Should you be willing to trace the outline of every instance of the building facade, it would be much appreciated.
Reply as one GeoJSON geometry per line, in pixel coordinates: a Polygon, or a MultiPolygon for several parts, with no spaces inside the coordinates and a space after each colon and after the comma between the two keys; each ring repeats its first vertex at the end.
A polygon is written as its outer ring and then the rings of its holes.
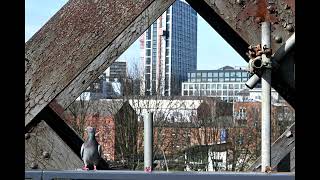
{"type": "Polygon", "coordinates": [[[147,95],[163,95],[167,96],[180,94],[181,90],[181,82],[187,80],[187,72],[189,71],[196,70],[197,66],[197,13],[185,1],[177,0],[174,4],[167,9],[147,30],[140,38],[141,60],[143,63],[144,79],[141,91],[147,95]]]}
{"type": "Polygon", "coordinates": [[[100,76],[98,78],[95,82],[94,81],[90,87],[86,90],[86,92],[90,92],[90,99],[95,99],[93,100],[106,98],[117,97],[123,95],[123,91],[124,81],[127,77],[127,62],[123,61],[115,61],[115,62],[111,64],[109,68],[107,68],[105,72],[100,76]]]}
{"type": "Polygon", "coordinates": [[[236,101],[240,98],[238,94],[241,90],[246,89],[245,82],[249,79],[249,74],[246,69],[241,67],[235,68],[228,66],[226,66],[216,70],[197,70],[188,72],[187,75],[188,78],[187,81],[182,83],[182,96],[207,96],[218,97],[225,101],[231,102],[236,101]]]}

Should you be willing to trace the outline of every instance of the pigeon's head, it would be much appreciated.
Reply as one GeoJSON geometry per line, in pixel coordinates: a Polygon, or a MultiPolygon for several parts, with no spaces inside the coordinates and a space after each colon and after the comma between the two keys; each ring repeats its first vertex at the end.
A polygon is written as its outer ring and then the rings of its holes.
{"type": "Polygon", "coordinates": [[[96,130],[96,129],[92,127],[88,126],[85,130],[86,130],[89,136],[93,136],[94,138],[96,130]]]}

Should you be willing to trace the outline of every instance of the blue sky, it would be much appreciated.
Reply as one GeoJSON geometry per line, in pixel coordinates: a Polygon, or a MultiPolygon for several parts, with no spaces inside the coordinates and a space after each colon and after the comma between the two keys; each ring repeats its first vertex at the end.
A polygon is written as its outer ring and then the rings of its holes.
{"type": "MultiPolygon", "coordinates": [[[[198,26],[197,59],[197,68],[200,70],[205,70],[216,69],[222,67],[226,65],[235,66],[246,66],[247,64],[239,54],[217,33],[215,31],[202,17],[198,15],[198,26]]],[[[68,1],[66,0],[25,0],[25,42],[30,38],[68,1]]],[[[118,59],[125,59],[129,62],[139,61],[140,52],[138,40],[128,48],[118,59]]]]}

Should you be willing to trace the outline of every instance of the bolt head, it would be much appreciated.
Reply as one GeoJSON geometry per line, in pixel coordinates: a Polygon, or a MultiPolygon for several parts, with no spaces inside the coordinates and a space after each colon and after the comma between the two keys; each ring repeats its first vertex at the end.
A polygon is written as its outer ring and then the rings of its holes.
{"type": "Polygon", "coordinates": [[[25,133],[25,139],[29,139],[30,138],[30,134],[29,133],[25,133]]]}
{"type": "Polygon", "coordinates": [[[282,42],[282,38],[279,36],[275,36],[274,38],[277,43],[281,43],[282,42]]]}
{"type": "Polygon", "coordinates": [[[38,167],[38,165],[37,164],[33,162],[32,164],[31,162],[30,168],[33,169],[37,169],[38,167]]]}
{"type": "Polygon", "coordinates": [[[262,18],[260,17],[256,17],[255,20],[256,23],[261,23],[262,22],[262,18]]]}
{"type": "Polygon", "coordinates": [[[287,4],[285,4],[284,7],[285,10],[289,9],[291,7],[287,4]]]}
{"type": "Polygon", "coordinates": [[[274,13],[275,11],[275,10],[274,6],[271,5],[270,4],[267,8],[269,12],[270,13],[274,13]]]}
{"type": "Polygon", "coordinates": [[[50,155],[49,154],[47,151],[44,151],[42,154],[43,158],[47,159],[47,157],[48,159],[50,155]]]}
{"type": "Polygon", "coordinates": [[[243,5],[243,0],[236,0],[236,3],[241,5],[242,3],[243,5]]]}
{"type": "Polygon", "coordinates": [[[293,32],[294,30],[294,29],[293,25],[290,24],[286,26],[286,30],[290,31],[288,32],[293,32]]]}

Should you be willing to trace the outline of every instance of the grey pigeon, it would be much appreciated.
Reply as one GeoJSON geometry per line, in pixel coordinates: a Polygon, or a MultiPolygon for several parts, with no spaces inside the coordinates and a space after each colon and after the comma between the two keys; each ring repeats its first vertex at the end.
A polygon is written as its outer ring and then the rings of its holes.
{"type": "Polygon", "coordinates": [[[100,159],[101,155],[101,147],[97,141],[95,137],[95,133],[96,129],[90,126],[86,128],[87,133],[88,131],[88,136],[87,141],[82,144],[81,149],[81,157],[84,163],[83,171],[84,170],[89,170],[88,165],[93,165],[95,171],[96,169],[96,167],[100,159]]]}

